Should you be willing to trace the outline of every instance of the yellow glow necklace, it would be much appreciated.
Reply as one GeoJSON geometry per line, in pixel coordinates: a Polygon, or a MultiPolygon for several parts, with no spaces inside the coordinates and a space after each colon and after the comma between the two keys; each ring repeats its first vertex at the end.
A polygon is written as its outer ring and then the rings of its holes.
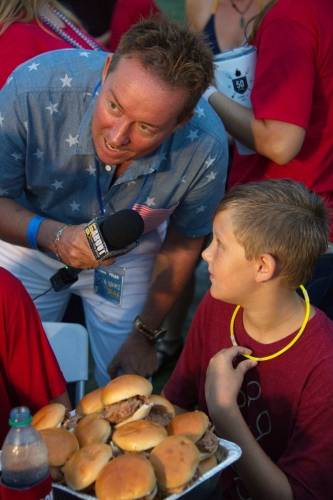
{"type": "MultiPolygon", "coordinates": [[[[309,320],[310,314],[310,300],[307,292],[304,286],[300,285],[301,290],[305,301],[305,312],[303,321],[301,326],[298,332],[295,336],[286,346],[274,353],[267,356],[262,357],[258,357],[247,354],[242,354],[242,356],[255,361],[265,361],[273,359],[281,355],[290,349],[299,339],[303,333],[306,327],[309,320]]],[[[241,306],[237,305],[234,310],[230,322],[230,333],[231,341],[233,346],[238,346],[235,336],[234,331],[234,327],[235,319],[239,310],[241,306]]]]}

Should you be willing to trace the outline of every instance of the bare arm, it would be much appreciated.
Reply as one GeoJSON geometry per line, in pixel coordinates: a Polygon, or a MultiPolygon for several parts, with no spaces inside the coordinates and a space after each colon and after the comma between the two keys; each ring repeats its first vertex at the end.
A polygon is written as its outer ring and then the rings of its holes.
{"type": "MultiPolygon", "coordinates": [[[[140,316],[145,324],[151,329],[155,329],[159,327],[177,299],[194,268],[201,251],[204,238],[189,238],[181,234],[170,227],[165,241],[156,259],[150,292],[143,310],[140,316]]],[[[128,373],[134,372],[145,376],[150,375],[157,369],[157,358],[154,345],[141,334],[134,330],[111,363],[109,370],[113,376],[119,368],[128,373]]]]}
{"type": "Polygon", "coordinates": [[[293,500],[294,497],[287,477],[280,468],[273,463],[257,442],[244,420],[237,403],[237,398],[245,373],[256,365],[256,361],[246,360],[239,363],[235,369],[233,365],[233,360],[240,353],[245,353],[250,351],[243,347],[233,347],[219,352],[211,359],[208,367],[205,386],[205,391],[208,409],[218,435],[235,442],[242,448],[242,458],[235,464],[238,472],[253,499],[258,500],[293,500]]]}
{"type": "Polygon", "coordinates": [[[210,15],[212,11],[214,0],[186,0],[185,11],[186,9],[186,19],[189,26],[192,31],[197,32],[201,32],[204,28],[208,21],[210,15]]]}
{"type": "MultiPolygon", "coordinates": [[[[38,232],[37,239],[39,248],[45,251],[49,252],[57,253],[65,264],[81,269],[86,268],[92,268],[102,264],[95,259],[91,251],[83,230],[84,225],[68,226],[64,232],[57,246],[57,252],[56,252],[55,241],[57,232],[64,224],[58,221],[47,219],[42,223],[38,232]]],[[[26,209],[12,199],[6,198],[0,198],[0,237],[4,240],[17,245],[28,247],[27,234],[28,223],[35,214],[26,209]]],[[[111,263],[111,260],[103,261],[104,265],[111,263]]]]}
{"type": "Polygon", "coordinates": [[[209,99],[210,103],[222,120],[228,132],[235,138],[260,154],[280,165],[285,165],[295,157],[299,152],[303,144],[305,136],[305,131],[303,128],[293,124],[274,120],[264,120],[256,119],[252,110],[237,103],[220,92],[216,92],[211,95],[209,99]]]}

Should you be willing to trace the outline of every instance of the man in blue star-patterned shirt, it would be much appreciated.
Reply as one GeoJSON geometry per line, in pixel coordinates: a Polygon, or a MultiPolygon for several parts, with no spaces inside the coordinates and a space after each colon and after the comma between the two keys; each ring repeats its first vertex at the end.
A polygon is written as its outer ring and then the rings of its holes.
{"type": "Polygon", "coordinates": [[[0,94],[0,238],[0,263],[21,279],[33,297],[49,289],[49,278],[65,264],[83,270],[70,290],[50,291],[35,301],[43,320],[60,320],[71,292],[82,297],[95,365],[96,380],[100,386],[108,381],[108,364],[118,351],[116,365],[126,371],[149,375],[156,369],[157,359],[154,344],[143,333],[155,334],[193,270],[206,235],[210,233],[212,214],[223,195],[228,159],[226,135],[222,124],[208,104],[199,98],[213,76],[211,54],[200,37],[167,21],[147,20],[133,27],[124,37],[116,53],[111,56],[102,52],[86,52],[74,49],[47,53],[30,60],[15,71],[0,94]],[[144,219],[145,231],[137,248],[113,261],[96,261],[87,242],[83,229],[86,223],[98,215],[109,215],[125,208],[136,209],[144,219]],[[140,323],[133,329],[133,320],[140,313],[140,323]]]}

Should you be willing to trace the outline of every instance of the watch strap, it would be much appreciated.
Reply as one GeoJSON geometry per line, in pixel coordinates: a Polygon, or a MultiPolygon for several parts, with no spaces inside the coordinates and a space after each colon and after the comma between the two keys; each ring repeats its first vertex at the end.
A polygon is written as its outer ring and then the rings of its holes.
{"type": "Polygon", "coordinates": [[[167,330],[163,328],[152,329],[147,326],[142,320],[140,316],[136,316],[134,323],[135,328],[139,333],[143,335],[149,340],[152,342],[154,342],[161,338],[166,334],[167,330]]]}

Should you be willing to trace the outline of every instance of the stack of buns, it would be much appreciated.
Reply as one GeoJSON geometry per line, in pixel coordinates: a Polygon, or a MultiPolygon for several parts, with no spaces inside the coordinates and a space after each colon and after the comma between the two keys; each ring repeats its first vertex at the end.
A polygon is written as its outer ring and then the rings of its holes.
{"type": "Polygon", "coordinates": [[[163,498],[171,494],[183,491],[208,469],[217,465],[216,453],[218,446],[218,441],[206,414],[200,411],[187,412],[177,415],[172,404],[162,396],[152,394],[152,386],[149,381],[139,375],[122,375],[109,382],[105,387],[92,391],[84,396],[77,407],[74,415],[67,415],[64,406],[59,404],[50,404],[40,409],[33,417],[33,425],[39,430],[48,447],[50,469],[53,480],[65,484],[72,489],[93,495],[102,500],[125,500],[140,499],[151,500],[157,496],[163,498]]]}

